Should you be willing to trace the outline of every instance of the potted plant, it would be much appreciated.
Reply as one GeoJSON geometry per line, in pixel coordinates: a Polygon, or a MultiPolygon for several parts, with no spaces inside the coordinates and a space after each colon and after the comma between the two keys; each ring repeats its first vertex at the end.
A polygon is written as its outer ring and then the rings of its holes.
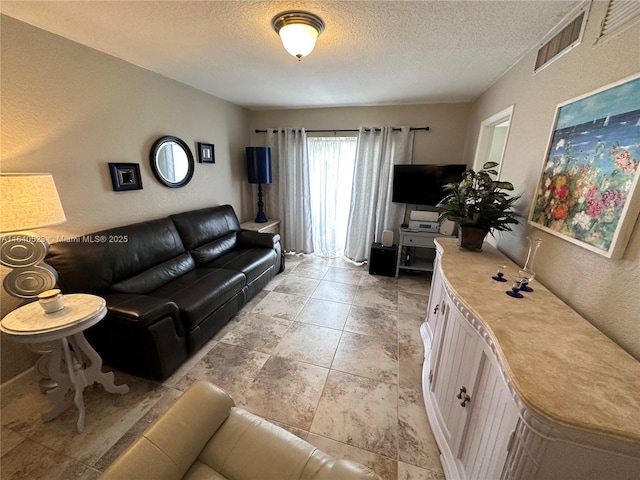
{"type": "Polygon", "coordinates": [[[486,162],[478,172],[471,170],[466,171],[462,176],[462,180],[458,183],[449,183],[443,187],[447,194],[436,206],[439,212],[439,221],[450,220],[457,223],[460,227],[458,245],[463,248],[471,250],[481,250],[484,239],[489,232],[493,234],[493,230],[504,231],[512,231],[512,225],[520,223],[517,218],[521,215],[513,211],[512,206],[521,196],[512,196],[506,193],[515,189],[510,182],[494,180],[491,175],[498,176],[495,168],[498,164],[494,162],[486,162]]]}

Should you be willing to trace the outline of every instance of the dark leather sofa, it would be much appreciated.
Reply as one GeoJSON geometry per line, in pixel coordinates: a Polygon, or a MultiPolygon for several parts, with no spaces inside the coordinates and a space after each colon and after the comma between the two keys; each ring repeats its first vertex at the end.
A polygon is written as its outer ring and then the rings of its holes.
{"type": "Polygon", "coordinates": [[[231,206],[225,205],[186,212],[155,220],[109,229],[51,245],[46,262],[56,270],[59,276],[58,285],[64,293],[94,293],[106,299],[108,312],[103,320],[85,332],[87,339],[109,365],[128,373],[157,380],[164,380],[219,330],[284,267],[279,235],[241,231],[239,222],[231,206]]]}

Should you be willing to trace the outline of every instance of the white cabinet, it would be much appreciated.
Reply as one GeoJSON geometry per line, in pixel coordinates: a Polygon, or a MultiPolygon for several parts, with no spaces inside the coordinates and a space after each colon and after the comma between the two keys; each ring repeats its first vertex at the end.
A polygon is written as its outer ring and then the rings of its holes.
{"type": "Polygon", "coordinates": [[[488,247],[481,253],[460,252],[453,241],[436,239],[437,248],[427,316],[421,328],[425,349],[422,383],[426,409],[433,432],[441,452],[441,462],[447,479],[493,480],[608,479],[636,479],[640,470],[640,401],[635,394],[640,387],[640,364],[596,330],[538,283],[535,292],[520,300],[505,296],[506,287],[490,279],[496,264],[511,264],[502,254],[488,247]],[[579,356],[570,346],[580,346],[579,356]],[[551,344],[568,347],[551,349],[551,344]]]}
{"type": "Polygon", "coordinates": [[[475,401],[475,379],[479,373],[480,359],[482,352],[480,343],[475,332],[470,331],[466,323],[455,317],[460,315],[457,310],[450,308],[450,303],[445,298],[442,334],[429,393],[434,402],[434,410],[438,418],[444,436],[453,456],[458,458],[467,425],[468,416],[475,401]]]}
{"type": "Polygon", "coordinates": [[[447,478],[499,479],[507,455],[507,447],[509,440],[517,425],[518,411],[506,385],[500,376],[499,371],[486,355],[485,346],[477,332],[468,322],[441,284],[439,288],[432,284],[432,293],[440,296],[441,317],[435,316],[436,323],[434,341],[430,358],[425,360],[423,390],[431,424],[440,447],[442,464],[447,478]]]}

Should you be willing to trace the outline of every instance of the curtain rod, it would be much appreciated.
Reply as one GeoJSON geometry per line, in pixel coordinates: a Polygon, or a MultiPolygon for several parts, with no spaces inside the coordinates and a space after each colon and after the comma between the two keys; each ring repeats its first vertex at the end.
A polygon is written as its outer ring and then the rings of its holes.
{"type": "MultiPolygon", "coordinates": [[[[327,132],[331,133],[331,132],[335,133],[342,132],[359,132],[359,129],[316,129],[314,130],[306,130],[307,133],[318,133],[327,132]]],[[[431,127],[428,126],[424,127],[410,127],[409,130],[412,131],[418,131],[420,130],[429,131],[431,127]]],[[[267,129],[256,129],[254,133],[267,133],[267,129]]],[[[394,131],[400,131],[402,128],[395,127],[391,129],[394,131]]],[[[366,133],[372,130],[369,128],[365,128],[366,133]]],[[[375,131],[382,131],[378,128],[375,128],[375,131]]]]}

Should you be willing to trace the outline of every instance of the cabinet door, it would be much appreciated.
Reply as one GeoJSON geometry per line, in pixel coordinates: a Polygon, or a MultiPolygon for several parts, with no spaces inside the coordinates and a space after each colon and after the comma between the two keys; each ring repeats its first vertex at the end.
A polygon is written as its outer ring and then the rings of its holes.
{"type": "Polygon", "coordinates": [[[439,269],[439,257],[435,257],[434,270],[432,277],[429,299],[425,321],[425,325],[428,337],[425,342],[425,360],[429,366],[432,375],[435,360],[442,331],[443,301],[443,295],[444,291],[442,281],[441,273],[439,269]]]}
{"type": "Polygon", "coordinates": [[[509,441],[516,428],[519,416],[517,407],[501,375],[497,365],[492,362],[483,353],[481,372],[476,385],[469,424],[462,449],[460,460],[467,479],[500,479],[506,461],[509,441]]]}
{"type": "Polygon", "coordinates": [[[459,457],[461,447],[464,437],[468,418],[474,402],[474,390],[479,373],[482,351],[480,339],[457,310],[451,307],[449,298],[445,295],[445,303],[442,327],[442,338],[440,343],[431,387],[435,403],[435,408],[447,444],[450,448],[450,461],[457,463],[454,459],[459,457]]]}

